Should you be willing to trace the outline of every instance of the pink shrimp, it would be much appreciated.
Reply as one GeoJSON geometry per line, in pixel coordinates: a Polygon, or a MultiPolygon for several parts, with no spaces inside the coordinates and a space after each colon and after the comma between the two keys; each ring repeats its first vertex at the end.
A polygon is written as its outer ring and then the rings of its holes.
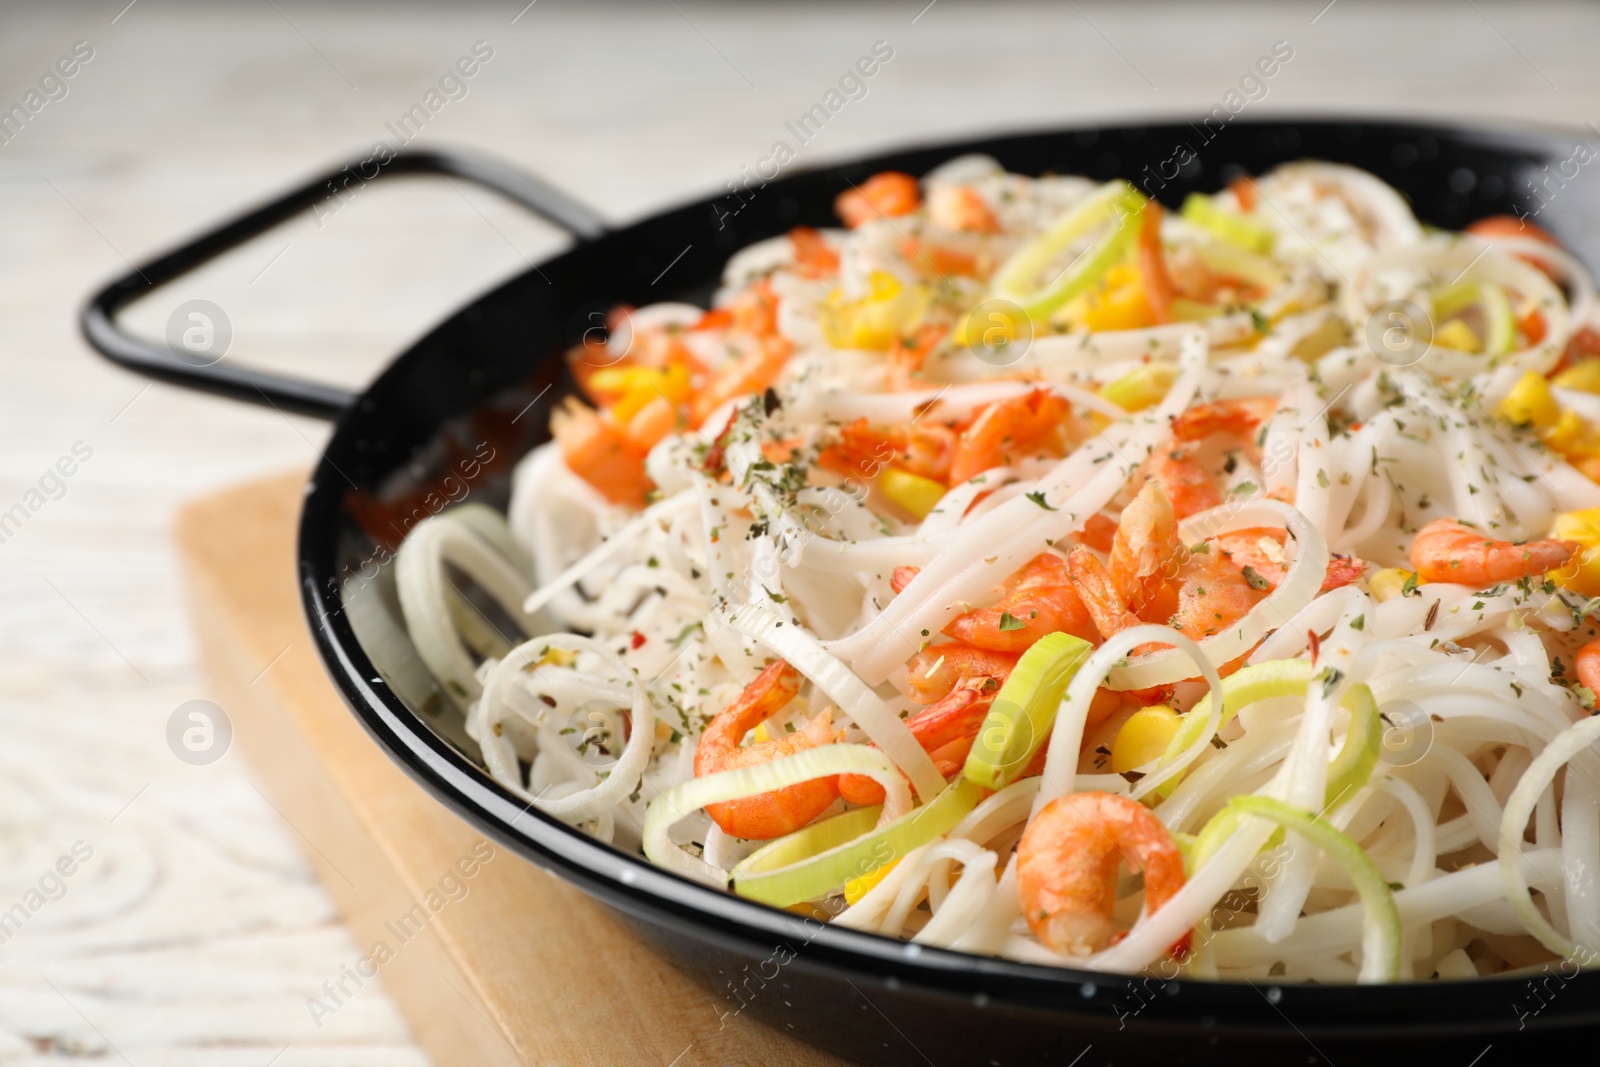
{"type": "MultiPolygon", "coordinates": [[[[717,714],[699,738],[694,757],[694,774],[698,776],[758,764],[832,742],[831,708],[824,709],[802,731],[742,747],[740,743],[748,732],[778,712],[796,696],[802,684],[802,675],[780,659],[766,668],[733,702],[717,714]]],[[[723,831],[740,839],[765,840],[782,836],[807,825],[831,805],[838,795],[837,779],[831,777],[804,782],[754,796],[708,805],[705,810],[723,831]]]]}
{"type": "MultiPolygon", "coordinates": [[[[1145,914],[1155,914],[1185,883],[1183,859],[1170,832],[1142,803],[1100,791],[1065,795],[1049,802],[1028,825],[1017,847],[1017,885],[1023,916],[1043,945],[1065,955],[1085,956],[1120,939],[1112,923],[1118,870],[1123,863],[1144,874],[1145,914]]],[[[1187,931],[1169,950],[1179,960],[1187,955],[1191,936],[1187,931]]]]}
{"type": "Polygon", "coordinates": [[[1582,547],[1574,541],[1545,539],[1518,542],[1492,539],[1452,518],[1441,518],[1428,523],[1414,538],[1408,555],[1420,581],[1475,585],[1511,581],[1548,572],[1565,564],[1582,547]]]}
{"type": "Polygon", "coordinates": [[[998,218],[983,197],[970,187],[955,185],[938,185],[930,191],[927,203],[929,217],[934,223],[947,229],[993,234],[1001,231],[998,218]]]}
{"type": "Polygon", "coordinates": [[[1173,627],[1196,641],[1215,634],[1238,620],[1255,607],[1266,594],[1255,586],[1221,551],[1206,542],[1207,551],[1189,552],[1178,573],[1178,609],[1170,621],[1173,627]]]}
{"type": "Polygon", "coordinates": [[[1183,442],[1198,441],[1215,433],[1224,433],[1238,437],[1247,438],[1278,409],[1279,397],[1263,396],[1218,401],[1193,406],[1173,419],[1173,432],[1176,439],[1183,442]]]}
{"type": "MultiPolygon", "coordinates": [[[[1093,642],[1096,636],[1095,626],[1084,604],[1074,590],[1061,557],[1046,552],[1034,558],[1002,585],[1000,600],[992,607],[967,611],[950,622],[942,632],[960,643],[989,651],[1021,654],[1049,633],[1066,632],[1093,642]]],[[[917,574],[916,568],[900,567],[894,573],[890,584],[897,593],[917,574]]]]}
{"type": "MultiPolygon", "coordinates": [[[[1267,527],[1240,529],[1219,535],[1213,542],[1231,562],[1242,570],[1247,567],[1266,581],[1268,591],[1275,589],[1287,572],[1287,561],[1283,550],[1287,533],[1282,529],[1267,527]]],[[[1354,583],[1362,577],[1366,566],[1360,559],[1334,553],[1330,559],[1321,589],[1324,593],[1354,583]]]]}
{"type": "Polygon", "coordinates": [[[909,699],[919,704],[931,704],[944,698],[959,686],[990,678],[1002,684],[1020,658],[1018,654],[990,651],[957,642],[951,642],[928,647],[915,654],[907,665],[906,689],[909,699]]]}
{"type": "Polygon", "coordinates": [[[1579,683],[1595,694],[1600,695],[1600,640],[1595,640],[1584,645],[1576,654],[1575,671],[1579,683]]]}
{"type": "Polygon", "coordinates": [[[1176,445],[1168,448],[1157,449],[1144,463],[1143,470],[1148,478],[1161,484],[1174,510],[1176,517],[1180,520],[1222,504],[1223,495],[1213,476],[1195,459],[1193,446],[1176,445]]]}
{"type": "Polygon", "coordinates": [[[1061,454],[1067,442],[1066,422],[1072,408],[1059,394],[1047,389],[1036,389],[1027,393],[990,404],[962,434],[952,462],[949,484],[953,486],[1013,460],[1043,453],[1061,454]]]}
{"type": "Polygon", "coordinates": [[[703,422],[725,401],[741,395],[761,392],[772,385],[783,371],[793,350],[793,344],[786,338],[774,335],[763,337],[740,357],[716,370],[702,388],[697,391],[691,402],[692,414],[697,425],[703,422]]]}
{"type": "MultiPolygon", "coordinates": [[[[923,749],[931,754],[938,753],[941,758],[935,761],[942,775],[948,777],[960,768],[987,715],[999,686],[993,679],[984,679],[980,682],[963,684],[907,721],[907,725],[923,749]]],[[[846,774],[838,778],[839,793],[848,803],[866,805],[883,803],[885,795],[882,785],[867,776],[846,774]]]]}
{"type": "Polygon", "coordinates": [[[1116,529],[1108,560],[1110,578],[1128,611],[1138,615],[1160,594],[1162,587],[1177,575],[1184,549],[1178,536],[1178,524],[1174,509],[1160,481],[1149,480],[1124,510],[1116,529]]]}
{"type": "Polygon", "coordinates": [[[556,409],[551,418],[552,433],[558,444],[567,467],[586,481],[612,503],[642,508],[651,484],[645,470],[645,456],[649,449],[632,438],[625,429],[573,397],[568,397],[564,405],[556,409]]]}

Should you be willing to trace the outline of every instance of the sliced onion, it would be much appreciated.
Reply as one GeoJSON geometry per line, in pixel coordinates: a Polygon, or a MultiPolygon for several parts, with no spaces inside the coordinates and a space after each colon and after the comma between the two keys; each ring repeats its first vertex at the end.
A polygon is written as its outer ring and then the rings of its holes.
{"type": "MultiPolygon", "coordinates": [[[[1198,642],[1199,649],[1212,664],[1224,664],[1244,654],[1273,629],[1310,604],[1321,589],[1329,559],[1325,538],[1297,510],[1278,501],[1258,500],[1243,504],[1225,504],[1189,518],[1180,526],[1180,536],[1187,545],[1233,530],[1273,523],[1284,525],[1298,550],[1277,588],[1234,624],[1198,642]]],[[[1193,667],[1186,653],[1172,647],[1130,659],[1127,666],[1111,671],[1105,685],[1112,690],[1142,689],[1171,684],[1193,676],[1193,667]]]]}
{"type": "Polygon", "coordinates": [[[552,648],[575,653],[589,652],[600,658],[626,685],[631,698],[629,736],[621,755],[605,772],[607,776],[592,787],[552,800],[529,794],[526,789],[512,787],[541,811],[570,823],[582,822],[620,804],[637,788],[652,755],[655,735],[655,712],[645,687],[615,652],[600,643],[580,635],[558,634],[533,639],[514,648],[488,675],[482,698],[486,727],[478,741],[496,779],[504,783],[521,782],[521,769],[510,737],[494,731],[494,709],[509,706],[508,689],[521,685],[527,666],[539,663],[552,648]]]}
{"type": "Polygon", "coordinates": [[[689,492],[682,492],[648,507],[614,535],[608,538],[567,568],[558,576],[528,596],[522,607],[523,611],[532,616],[546,606],[565,590],[608,561],[619,549],[635,546],[644,532],[654,523],[673,517],[695,504],[695,496],[689,492]]]}
{"type": "Polygon", "coordinates": [[[398,596],[408,631],[420,657],[460,710],[481,692],[473,661],[452,621],[450,594],[457,593],[444,571],[447,563],[460,569],[499,603],[506,613],[530,634],[538,621],[523,606],[528,594],[528,579],[473,528],[447,512],[424,520],[413,528],[396,555],[395,574],[398,596]]]}
{"type": "Polygon", "coordinates": [[[671,842],[668,832],[675,823],[707,805],[747,798],[816,779],[843,774],[864,774],[885,788],[886,800],[880,812],[879,826],[890,824],[911,810],[911,799],[905,780],[881,751],[862,745],[838,743],[809,749],[762,763],[696,777],[675,786],[649,803],[642,832],[643,853],[656,865],[719,888],[727,887],[728,873],[688,854],[671,842]]]}
{"type": "MultiPolygon", "coordinates": [[[[1577,943],[1557,930],[1543,915],[1532,900],[1523,861],[1522,838],[1529,819],[1542,795],[1551,785],[1557,772],[1565,765],[1600,740],[1600,716],[1591,716],[1564,730],[1536,756],[1508,797],[1499,827],[1500,844],[1498,858],[1506,897],[1527,931],[1552,953],[1567,959],[1579,953],[1577,943]]],[[[1592,958],[1592,950],[1585,953],[1592,958]]]]}

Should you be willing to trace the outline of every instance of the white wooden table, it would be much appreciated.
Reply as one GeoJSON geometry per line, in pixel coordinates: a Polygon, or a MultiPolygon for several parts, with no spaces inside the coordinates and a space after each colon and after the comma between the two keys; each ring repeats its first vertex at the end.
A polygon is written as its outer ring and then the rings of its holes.
{"type": "MultiPolygon", "coordinates": [[[[1248,114],[1309,110],[1582,123],[1600,118],[1600,69],[1592,61],[1600,10],[1541,4],[1308,2],[1214,6],[1078,3],[1039,8],[941,0],[858,5],[736,6],[685,0],[616,8],[518,0],[439,12],[276,2],[228,9],[113,0],[70,7],[0,6],[0,107],[18,103],[81,40],[92,53],[0,150],[0,514],[21,503],[27,516],[0,547],[0,1064],[27,1064],[75,1054],[146,1066],[416,1065],[426,1061],[375,982],[319,1028],[306,1002],[359,953],[300,857],[316,845],[278,817],[234,752],[205,767],[179,761],[166,744],[167,719],[181,702],[206,696],[182,615],[167,527],[180,500],[246,477],[313,461],[323,425],[148,385],[99,361],[76,335],[73,315],[88,287],[191,230],[343,157],[359,158],[478,41],[493,54],[427,122],[418,143],[472,145],[538,171],[618,221],[717,187],[753,163],[879,39],[894,57],[800,154],[802,162],[984,129],[1209,111],[1278,40],[1295,52],[1248,114]],[[80,441],[70,478],[43,478],[80,441]]],[[[447,309],[560,246],[559,235],[474,190],[421,185],[365,192],[319,227],[307,216],[153,301],[131,321],[157,337],[177,300],[201,296],[224,307],[235,333],[228,359],[263,361],[355,385],[447,309]]]]}

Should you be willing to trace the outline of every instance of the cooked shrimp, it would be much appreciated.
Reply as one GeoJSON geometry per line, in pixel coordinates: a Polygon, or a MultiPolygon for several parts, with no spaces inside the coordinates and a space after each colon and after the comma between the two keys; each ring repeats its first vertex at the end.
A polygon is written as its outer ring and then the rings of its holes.
{"type": "Polygon", "coordinates": [[[992,234],[1000,231],[1000,223],[986,201],[974,190],[968,186],[940,185],[931,190],[928,200],[928,212],[931,222],[948,229],[992,234]]]}
{"type": "Polygon", "coordinates": [[[1573,541],[1546,539],[1517,542],[1492,539],[1452,518],[1441,518],[1428,523],[1414,538],[1408,555],[1420,581],[1445,582],[1473,585],[1517,580],[1524,577],[1543,574],[1563,565],[1582,547],[1573,541]]]}
{"type": "Polygon", "coordinates": [[[729,308],[733,325],[759,338],[763,338],[775,335],[778,298],[772,289],[769,279],[763,279],[734,297],[729,308]]]}
{"type": "Polygon", "coordinates": [[[839,256],[817,229],[803,226],[792,229],[789,234],[794,253],[794,261],[799,273],[806,277],[819,278],[837,273],[840,265],[839,256]]]}
{"type": "MultiPolygon", "coordinates": [[[[788,704],[800,690],[803,676],[781,659],[767,667],[734,701],[717,714],[698,740],[694,761],[694,774],[699,776],[765,762],[832,742],[831,708],[825,709],[800,731],[771,740],[740,746],[746,734],[788,704]]],[[[832,804],[839,794],[835,777],[804,782],[750,797],[706,806],[706,811],[723,831],[737,838],[763,840],[780,837],[810,823],[832,804]]]]}
{"type": "Polygon", "coordinates": [[[888,171],[877,174],[838,196],[835,201],[835,211],[848,228],[854,229],[882,217],[907,215],[915,211],[921,206],[919,186],[916,179],[904,173],[888,171]]]}
{"type": "Polygon", "coordinates": [[[1219,549],[1205,542],[1207,550],[1188,553],[1178,573],[1178,609],[1170,621],[1173,627],[1196,641],[1216,633],[1240,619],[1256,606],[1266,595],[1265,589],[1257,589],[1240,570],[1219,549]]]}
{"type": "Polygon", "coordinates": [[[1594,640],[1582,646],[1576,654],[1575,671],[1579,683],[1595,694],[1600,695],[1600,640],[1594,640]]]}
{"type": "Polygon", "coordinates": [[[819,466],[848,478],[864,479],[873,477],[889,465],[943,483],[948,475],[957,439],[954,431],[937,423],[918,421],[906,431],[873,428],[864,417],[839,428],[837,441],[822,449],[817,460],[819,466]]]}
{"type": "Polygon", "coordinates": [[[949,329],[945,325],[925,324],[917,329],[909,340],[898,337],[893,341],[886,358],[887,384],[893,390],[906,391],[925,387],[927,383],[914,377],[920,370],[927,357],[937,346],[949,329]]]}
{"type": "Polygon", "coordinates": [[[567,467],[586,481],[610,502],[637,508],[643,507],[651,483],[645,471],[644,459],[648,449],[642,447],[623,429],[573,397],[568,397],[565,403],[551,415],[552,432],[567,467]]]}
{"type": "Polygon", "coordinates": [[[989,404],[962,435],[952,462],[949,485],[959,484],[1013,459],[1044,453],[1061,454],[1067,442],[1066,421],[1072,410],[1068,402],[1052,390],[1036,389],[1028,393],[989,404]]]}
{"type": "Polygon", "coordinates": [[[1175,284],[1167,268],[1160,235],[1164,211],[1160,204],[1149,200],[1141,211],[1142,220],[1136,246],[1136,254],[1146,299],[1156,324],[1172,322],[1172,306],[1178,295],[1175,284]]]}
{"type": "Polygon", "coordinates": [[[1156,598],[1164,585],[1175,578],[1182,561],[1183,548],[1178,536],[1178,523],[1173,507],[1159,481],[1153,479],[1148,481],[1122,513],[1109,554],[1108,565],[1110,577],[1127,609],[1137,616],[1156,598]]]}
{"type": "MultiPolygon", "coordinates": [[[[946,778],[959,770],[992,705],[1000,684],[991,679],[963,684],[907,721],[906,725],[926,752],[940,755],[935,764],[946,778]]],[[[841,775],[838,780],[839,793],[848,803],[865,805],[883,803],[885,795],[882,785],[864,775],[841,775]]]]}
{"type": "Polygon", "coordinates": [[[919,704],[931,704],[945,697],[959,686],[990,678],[1002,684],[1019,660],[1020,655],[979,649],[956,641],[926,648],[915,654],[907,664],[906,688],[909,699],[919,704]]]}
{"type": "Polygon", "coordinates": [[[924,241],[920,242],[908,239],[902,243],[901,250],[907,261],[925,277],[948,278],[954,276],[979,278],[987,276],[992,270],[993,258],[988,252],[971,251],[948,244],[936,244],[924,241]]]}
{"type": "MultiPolygon", "coordinates": [[[[1080,597],[1102,638],[1107,638],[1146,621],[1129,610],[1104,564],[1088,548],[1078,547],[1068,554],[1067,567],[1080,597]]],[[[1166,685],[1127,691],[1119,695],[1142,704],[1164,703],[1171,696],[1171,688],[1166,685]]],[[[1134,654],[1142,654],[1163,647],[1155,643],[1146,643],[1133,650],[1134,654]]]]}
{"type": "Polygon", "coordinates": [[[1102,552],[1109,552],[1114,542],[1118,523],[1100,512],[1089,516],[1077,537],[1082,544],[1102,552]]]}
{"type": "MultiPolygon", "coordinates": [[[[1242,571],[1247,567],[1267,583],[1267,590],[1275,589],[1287,573],[1287,558],[1285,554],[1286,531],[1280,528],[1258,527],[1238,530],[1219,535],[1213,542],[1230,561],[1242,571]]],[[[1324,592],[1352,584],[1362,577],[1366,566],[1360,559],[1334,553],[1330,559],[1321,588],[1324,592]]]]}
{"type": "Polygon", "coordinates": [[[772,385],[784,369],[793,350],[793,343],[779,335],[764,338],[733,362],[717,370],[703,389],[697,391],[692,401],[692,413],[696,424],[701,423],[726,401],[742,395],[761,392],[772,385]]]}
{"type": "MultiPolygon", "coordinates": [[[[1049,633],[1066,632],[1091,641],[1098,635],[1090,615],[1073,587],[1063,560],[1050,552],[1036,557],[1002,585],[1001,597],[993,607],[968,611],[953,619],[942,632],[959,642],[984,650],[1020,654],[1049,633]]],[[[890,583],[897,593],[916,575],[916,568],[898,567],[890,583]]]]}
{"type": "Polygon", "coordinates": [[[1160,483],[1178,519],[1183,519],[1222,504],[1223,494],[1214,477],[1198,461],[1191,446],[1177,445],[1170,448],[1156,449],[1145,462],[1143,469],[1148,478],[1160,483]]]}
{"type": "Polygon", "coordinates": [[[1106,567],[1089,549],[1080,546],[1073,549],[1067,556],[1067,569],[1079,595],[1101,638],[1109,637],[1124,630],[1141,624],[1142,620],[1129,610],[1106,567]]]}
{"type": "MultiPolygon", "coordinates": [[[[1155,815],[1137,801],[1101,791],[1065,795],[1048,803],[1028,825],[1017,847],[1017,886],[1024,919],[1041,942],[1058,953],[1084,957],[1117,940],[1112,921],[1118,870],[1124,862],[1133,870],[1144,872],[1145,914],[1154,914],[1185,884],[1183,859],[1171,834],[1155,815]]],[[[1187,954],[1190,936],[1187,932],[1169,950],[1179,959],[1187,954]]]]}
{"type": "Polygon", "coordinates": [[[1180,441],[1198,441],[1215,433],[1224,433],[1243,438],[1250,438],[1259,426],[1274,414],[1279,404],[1279,398],[1267,396],[1224,400],[1193,406],[1173,419],[1173,435],[1180,441]]]}

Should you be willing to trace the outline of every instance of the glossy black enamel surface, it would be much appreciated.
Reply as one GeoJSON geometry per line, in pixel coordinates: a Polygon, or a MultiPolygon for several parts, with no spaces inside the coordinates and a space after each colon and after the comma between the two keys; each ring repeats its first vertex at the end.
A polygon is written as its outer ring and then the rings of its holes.
{"type": "MultiPolygon", "coordinates": [[[[452,425],[458,440],[494,433],[498,447],[516,455],[539,440],[551,400],[563,389],[558,353],[588,325],[591,310],[671,299],[705,301],[731,251],[799,224],[833,225],[832,200],[847,184],[889,167],[918,174],[964,151],[991,153],[1010,170],[1127,177],[1171,206],[1190,190],[1213,191],[1236,172],[1260,173],[1279,163],[1312,156],[1367,168],[1407,193],[1423,221],[1455,229],[1482,215],[1535,208],[1527,182],[1563,174],[1579,135],[1334,121],[1236,123],[1216,134],[1184,123],[1051,132],[912,150],[782,178],[762,188],[678,208],[587,242],[486,294],[444,322],[405,353],[342,418],[308,492],[300,533],[300,577],[307,611],[324,659],[350,706],[381,745],[429,790],[495,839],[617,908],[679,965],[705,982],[725,1012],[744,1011],[853,1058],[875,1064],[1142,1062],[1146,1055],[1169,1063],[1470,1062],[1492,1043],[1490,1062],[1527,1061],[1600,1024],[1600,974],[1550,978],[1536,997],[1524,979],[1370,987],[1322,987],[1147,981],[970,957],[837,929],[688,883],[575,832],[516,801],[391,692],[363,653],[340,602],[338,584],[374,552],[350,518],[351,488],[380,493],[429,476],[450,459],[440,429],[452,425]]],[[[1590,174],[1540,186],[1547,205],[1535,216],[1592,265],[1600,260],[1600,199],[1590,174]]],[[[473,499],[504,502],[503,469],[475,485],[473,499]]]]}

